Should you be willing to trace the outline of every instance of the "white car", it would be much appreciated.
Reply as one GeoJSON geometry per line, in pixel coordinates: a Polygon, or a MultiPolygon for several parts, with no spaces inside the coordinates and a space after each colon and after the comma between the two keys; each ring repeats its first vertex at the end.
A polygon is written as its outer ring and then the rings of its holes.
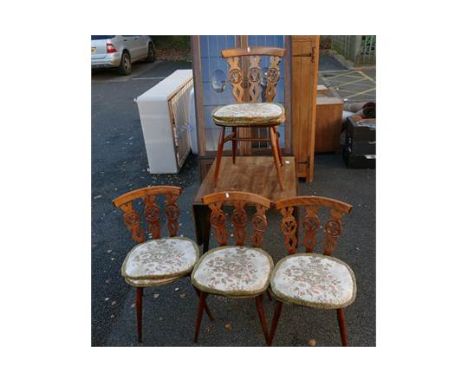
{"type": "Polygon", "coordinates": [[[144,60],[151,62],[155,61],[155,51],[153,42],[149,36],[141,35],[91,35],[91,64],[92,68],[118,68],[120,73],[124,75],[130,74],[132,69],[132,63],[137,61],[144,60]]]}

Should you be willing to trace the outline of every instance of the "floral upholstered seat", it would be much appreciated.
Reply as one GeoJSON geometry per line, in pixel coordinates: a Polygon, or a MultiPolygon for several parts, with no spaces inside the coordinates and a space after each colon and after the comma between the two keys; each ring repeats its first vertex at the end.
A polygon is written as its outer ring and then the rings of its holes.
{"type": "Polygon", "coordinates": [[[178,237],[173,237],[147,241],[134,247],[128,254],[122,266],[121,272],[127,283],[137,287],[144,287],[160,285],[173,281],[179,277],[190,273],[199,256],[198,246],[193,241],[186,238],[178,237]]]}
{"type": "Polygon", "coordinates": [[[213,121],[217,124],[223,126],[274,126],[279,125],[285,121],[285,112],[282,105],[274,103],[238,103],[223,106],[215,110],[212,115],[213,121]]]}
{"type": "Polygon", "coordinates": [[[213,249],[202,256],[192,272],[192,282],[199,290],[210,293],[234,297],[249,296],[255,296],[264,292],[268,287],[270,277],[273,267],[273,262],[269,254],[261,249],[241,246],[226,246],[213,249]]]}
{"type": "Polygon", "coordinates": [[[312,307],[330,309],[334,309],[343,308],[349,305],[354,301],[356,294],[356,286],[354,273],[348,265],[342,261],[334,257],[317,254],[303,254],[289,255],[278,262],[273,272],[271,280],[271,288],[273,293],[279,300],[312,307]]]}
{"type": "Polygon", "coordinates": [[[125,278],[125,281],[130,285],[136,287],[155,287],[171,283],[171,282],[175,281],[181,277],[182,276],[175,276],[177,277],[172,277],[157,279],[137,279],[125,278]]]}

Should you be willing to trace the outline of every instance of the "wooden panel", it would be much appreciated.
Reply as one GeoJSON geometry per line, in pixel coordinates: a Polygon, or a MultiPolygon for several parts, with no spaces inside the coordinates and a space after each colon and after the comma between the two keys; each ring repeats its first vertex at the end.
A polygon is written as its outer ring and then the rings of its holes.
{"type": "Polygon", "coordinates": [[[316,124],[315,147],[315,152],[331,152],[339,149],[340,138],[342,123],[343,100],[338,98],[324,97],[317,97],[317,113],[316,124]]]}
{"type": "Polygon", "coordinates": [[[297,195],[297,182],[294,157],[283,157],[284,165],[281,169],[285,187],[284,191],[281,191],[275,171],[273,157],[247,156],[236,157],[236,164],[234,165],[231,158],[227,157],[223,157],[221,161],[221,169],[217,187],[214,186],[214,166],[212,166],[202,183],[195,199],[195,203],[201,204],[201,197],[205,195],[220,191],[243,191],[258,194],[273,201],[276,200],[292,197],[297,195]]]}
{"type": "Polygon", "coordinates": [[[240,56],[263,55],[283,57],[285,53],[285,49],[281,48],[271,47],[249,47],[245,48],[226,49],[221,52],[222,57],[225,58],[240,56]]]}
{"type": "Polygon", "coordinates": [[[297,172],[297,177],[305,177],[307,181],[311,181],[313,177],[315,134],[315,104],[317,89],[319,36],[292,36],[292,98],[293,152],[296,158],[297,172]]]}

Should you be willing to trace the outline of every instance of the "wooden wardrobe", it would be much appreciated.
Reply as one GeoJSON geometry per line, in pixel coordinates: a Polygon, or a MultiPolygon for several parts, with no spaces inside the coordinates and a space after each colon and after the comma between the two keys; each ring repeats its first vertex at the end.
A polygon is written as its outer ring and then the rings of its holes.
{"type": "Polygon", "coordinates": [[[318,78],[319,50],[319,43],[320,39],[318,35],[310,35],[306,36],[291,36],[292,56],[292,63],[291,67],[292,73],[292,100],[291,104],[293,152],[296,159],[296,171],[298,177],[305,178],[307,182],[313,181],[314,171],[315,133],[316,127],[316,105],[318,78]]]}

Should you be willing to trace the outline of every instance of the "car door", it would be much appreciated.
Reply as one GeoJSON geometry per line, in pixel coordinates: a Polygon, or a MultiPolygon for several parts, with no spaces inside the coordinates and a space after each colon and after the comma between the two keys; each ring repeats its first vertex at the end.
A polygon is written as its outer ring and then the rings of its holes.
{"type": "Polygon", "coordinates": [[[137,39],[135,39],[136,35],[122,35],[122,37],[123,45],[129,50],[132,62],[139,59],[139,54],[138,50],[137,39]]]}
{"type": "Polygon", "coordinates": [[[146,57],[147,55],[147,51],[146,40],[145,36],[141,35],[135,35],[134,37],[134,41],[136,48],[136,52],[138,59],[142,59],[146,57]]]}

